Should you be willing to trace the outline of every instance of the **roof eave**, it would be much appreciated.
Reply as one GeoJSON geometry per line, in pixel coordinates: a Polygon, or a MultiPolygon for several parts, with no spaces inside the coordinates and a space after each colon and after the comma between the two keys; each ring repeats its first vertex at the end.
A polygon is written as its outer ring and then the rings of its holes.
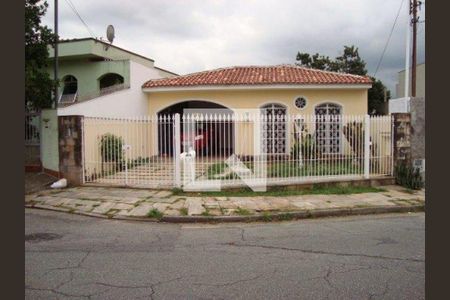
{"type": "Polygon", "coordinates": [[[217,90],[261,90],[272,89],[270,90],[278,89],[282,90],[293,89],[370,89],[373,85],[370,83],[358,83],[346,84],[340,83],[338,84],[280,84],[258,85],[254,84],[250,85],[202,85],[180,86],[172,86],[150,87],[142,87],[143,92],[162,92],[185,91],[217,90]]]}

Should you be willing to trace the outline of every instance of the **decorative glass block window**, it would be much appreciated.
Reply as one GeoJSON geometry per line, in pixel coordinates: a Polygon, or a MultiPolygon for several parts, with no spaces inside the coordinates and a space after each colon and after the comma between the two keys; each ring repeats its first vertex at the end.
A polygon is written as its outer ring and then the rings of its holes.
{"type": "Polygon", "coordinates": [[[287,137],[286,116],[286,108],[280,105],[275,103],[264,105],[261,109],[263,114],[265,118],[263,122],[263,141],[262,141],[264,153],[273,155],[278,154],[285,154],[286,152],[287,137]]]}
{"type": "Polygon", "coordinates": [[[325,103],[315,107],[316,123],[316,140],[318,148],[321,153],[331,154],[340,153],[341,151],[342,124],[341,114],[342,116],[342,108],[340,105],[333,103],[325,103]]]}
{"type": "Polygon", "coordinates": [[[299,97],[295,99],[295,106],[300,109],[306,108],[305,107],[307,103],[307,102],[306,98],[302,97],[299,97]]]}

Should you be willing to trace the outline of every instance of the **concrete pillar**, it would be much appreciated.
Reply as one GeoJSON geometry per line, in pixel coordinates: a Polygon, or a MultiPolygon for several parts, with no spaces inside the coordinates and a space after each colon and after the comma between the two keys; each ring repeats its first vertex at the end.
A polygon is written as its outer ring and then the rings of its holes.
{"type": "Polygon", "coordinates": [[[409,167],[411,164],[411,117],[410,113],[393,113],[394,125],[393,131],[394,137],[393,145],[394,149],[394,166],[398,166],[402,163],[406,163],[409,167]]]}
{"type": "Polygon", "coordinates": [[[59,132],[58,136],[59,146],[59,169],[62,177],[67,179],[69,185],[74,186],[81,185],[83,181],[82,141],[83,137],[83,116],[74,115],[72,116],[58,116],[59,132]]]}

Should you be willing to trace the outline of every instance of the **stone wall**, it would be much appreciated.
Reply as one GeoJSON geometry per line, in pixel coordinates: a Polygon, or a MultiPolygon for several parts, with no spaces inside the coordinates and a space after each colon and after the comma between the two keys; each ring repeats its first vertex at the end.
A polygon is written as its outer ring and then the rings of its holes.
{"type": "Polygon", "coordinates": [[[62,177],[67,179],[69,185],[76,186],[83,183],[82,148],[82,139],[83,135],[82,128],[83,116],[58,116],[59,140],[59,168],[62,177]]]}
{"type": "Polygon", "coordinates": [[[394,123],[394,166],[397,166],[403,162],[409,165],[411,164],[411,115],[408,113],[393,113],[394,123]]]}
{"type": "Polygon", "coordinates": [[[411,98],[410,106],[411,114],[411,160],[421,159],[425,159],[425,98],[421,97],[417,97],[415,98],[411,98]]]}

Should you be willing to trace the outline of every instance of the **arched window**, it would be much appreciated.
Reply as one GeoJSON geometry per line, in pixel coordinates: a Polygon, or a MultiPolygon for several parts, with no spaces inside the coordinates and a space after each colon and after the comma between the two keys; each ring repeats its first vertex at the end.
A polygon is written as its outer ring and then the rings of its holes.
{"type": "Polygon", "coordinates": [[[104,75],[99,78],[99,82],[100,90],[108,88],[113,86],[120,85],[124,83],[124,79],[121,75],[114,73],[109,73],[104,75]]]}
{"type": "Polygon", "coordinates": [[[331,103],[322,103],[324,104],[317,105],[315,108],[315,114],[318,115],[341,115],[342,113],[342,108],[339,104],[331,103]]]}
{"type": "Polygon", "coordinates": [[[316,138],[319,149],[321,153],[328,154],[333,154],[340,153],[341,149],[342,125],[341,115],[342,113],[342,108],[339,104],[331,103],[323,103],[315,107],[315,115],[317,116],[316,123],[316,138]]]}
{"type": "Polygon", "coordinates": [[[64,85],[62,94],[64,95],[75,94],[77,93],[77,79],[72,75],[68,75],[64,77],[63,82],[64,85]]]}
{"type": "Polygon", "coordinates": [[[286,118],[285,117],[287,109],[282,105],[275,103],[271,103],[265,105],[261,107],[262,112],[265,117],[263,120],[263,151],[267,154],[285,154],[286,150],[287,134],[286,118]]]}
{"type": "Polygon", "coordinates": [[[64,103],[71,103],[75,101],[76,100],[78,87],[77,80],[75,76],[72,75],[68,75],[63,78],[62,83],[63,81],[63,89],[60,98],[59,102],[64,103]]]}
{"type": "Polygon", "coordinates": [[[261,111],[262,110],[264,115],[269,116],[284,116],[286,113],[286,109],[283,105],[275,103],[269,103],[271,104],[267,104],[261,107],[261,111]]]}

